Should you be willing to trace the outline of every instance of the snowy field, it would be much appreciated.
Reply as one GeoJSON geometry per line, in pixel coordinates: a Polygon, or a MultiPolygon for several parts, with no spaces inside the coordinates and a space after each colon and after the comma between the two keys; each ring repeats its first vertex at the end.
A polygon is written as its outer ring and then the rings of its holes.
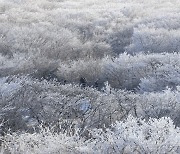
{"type": "Polygon", "coordinates": [[[151,153],[156,154],[180,154],[180,5],[179,0],[79,0],[0,0],[0,153],[5,154],[100,154],[128,154],[132,153],[141,154],[151,153]]]}

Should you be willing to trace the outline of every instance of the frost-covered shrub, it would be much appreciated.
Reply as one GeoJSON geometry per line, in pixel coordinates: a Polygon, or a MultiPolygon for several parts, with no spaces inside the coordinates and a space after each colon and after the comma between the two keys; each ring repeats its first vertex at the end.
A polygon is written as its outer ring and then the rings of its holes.
{"type": "Polygon", "coordinates": [[[156,92],[146,93],[139,95],[140,96],[136,98],[137,102],[137,112],[136,110],[138,117],[143,117],[149,119],[149,117],[157,118],[158,119],[164,116],[167,116],[172,118],[174,122],[175,125],[178,126],[180,125],[179,117],[180,117],[179,113],[180,109],[180,99],[179,101],[180,96],[180,92],[179,90],[175,91],[172,91],[171,89],[167,89],[162,92],[156,92]]]}
{"type": "MultiPolygon", "coordinates": [[[[62,61],[71,59],[72,60],[84,59],[88,57],[101,58],[107,55],[114,56],[118,56],[119,53],[127,52],[131,53],[143,51],[141,52],[179,52],[179,35],[178,31],[179,27],[179,4],[177,0],[164,0],[161,5],[155,1],[145,2],[141,0],[114,1],[103,0],[97,1],[97,0],[81,2],[81,0],[75,1],[74,0],[68,1],[64,0],[59,1],[55,0],[34,0],[30,1],[26,0],[0,0],[0,55],[5,57],[12,58],[23,53],[28,57],[30,62],[38,62],[37,57],[46,58],[50,61],[57,59],[62,61]],[[29,57],[32,53],[37,58],[29,57]]],[[[9,61],[5,63],[8,65],[9,61]]]]}
{"type": "Polygon", "coordinates": [[[15,153],[24,154],[40,154],[55,153],[59,154],[61,153],[65,154],[74,153],[78,153],[79,150],[81,145],[83,145],[83,139],[79,139],[81,138],[76,134],[72,136],[69,136],[65,134],[61,133],[55,133],[51,130],[53,129],[45,128],[41,128],[40,132],[31,134],[29,133],[20,133],[22,134],[15,133],[9,134],[11,133],[6,134],[3,138],[0,138],[4,141],[1,143],[0,152],[4,154],[10,153],[15,154],[15,153]]]}
{"type": "Polygon", "coordinates": [[[149,28],[143,25],[138,28],[134,29],[134,31],[132,39],[132,44],[128,47],[127,48],[127,52],[132,53],[144,52],[146,53],[150,52],[153,53],[172,52],[178,52],[180,51],[180,47],[178,43],[176,43],[180,41],[179,33],[177,29],[175,30],[169,30],[161,28],[158,29],[154,28],[149,28]]]}
{"type": "Polygon", "coordinates": [[[105,133],[101,130],[94,130],[92,134],[95,139],[90,141],[90,142],[86,145],[91,147],[92,151],[91,153],[95,152],[96,153],[108,153],[106,154],[113,153],[179,153],[180,144],[179,139],[180,135],[179,128],[175,128],[171,119],[169,118],[162,118],[158,120],[156,119],[151,119],[147,122],[144,121],[139,119],[136,119],[130,116],[125,122],[117,122],[117,124],[113,127],[113,131],[107,129],[105,133]]]}
{"type": "Polygon", "coordinates": [[[172,153],[180,153],[180,141],[179,143],[180,136],[180,132],[179,127],[175,128],[171,119],[170,118],[152,119],[146,122],[143,120],[134,118],[131,116],[129,116],[126,122],[118,122],[113,125],[111,129],[105,129],[105,132],[101,129],[96,129],[90,130],[91,135],[91,139],[86,140],[78,136],[77,132],[73,135],[69,136],[63,133],[53,133],[52,129],[44,128],[38,133],[28,134],[30,133],[23,133],[19,134],[15,133],[11,134],[7,134],[1,138],[2,143],[1,146],[1,153],[19,153],[28,154],[35,153],[33,154],[56,153],[86,153],[90,154],[95,153],[99,154],[103,153],[107,154],[118,153],[172,153]]]}
{"type": "Polygon", "coordinates": [[[180,59],[180,43],[179,31],[180,27],[179,0],[152,0],[148,1],[138,0],[90,0],[0,0],[0,136],[1,153],[180,153],[179,143],[180,109],[180,59]],[[112,126],[117,121],[119,122],[112,126]]]}
{"type": "Polygon", "coordinates": [[[113,57],[125,52],[132,53],[147,52],[179,52],[179,16],[178,12],[179,8],[179,3],[175,0],[164,0],[161,5],[156,1],[145,2],[141,0],[114,1],[97,1],[97,0],[81,2],[81,0],[76,1],[38,0],[26,1],[28,0],[0,0],[0,76],[6,76],[12,74],[25,73],[23,74],[31,73],[37,70],[46,69],[53,65],[57,68],[59,63],[59,71],[66,76],[70,82],[77,82],[77,78],[81,75],[87,78],[89,86],[94,84],[90,83],[99,80],[102,88],[102,83],[108,80],[112,87],[117,88],[135,89],[140,82],[140,78],[148,77],[143,75],[148,72],[144,70],[150,68],[145,66],[140,67],[137,63],[145,65],[141,60],[141,55],[136,61],[137,57],[131,58],[127,61],[122,60],[128,56],[121,55],[121,58],[113,63],[110,57],[108,61],[105,56],[113,57]],[[66,67],[69,63],[74,65],[65,73],[61,68],[66,67]],[[82,63],[87,63],[86,67],[91,68],[90,65],[93,64],[92,71],[82,67],[82,63]],[[74,75],[69,77],[68,71],[74,75]],[[64,62],[66,66],[62,66],[64,62]],[[83,74],[80,70],[84,71],[83,74]],[[93,67],[97,64],[97,67],[93,67]]]}
{"type": "Polygon", "coordinates": [[[174,121],[176,125],[179,125],[178,117],[180,108],[179,103],[179,90],[171,91],[170,89],[162,92],[152,93],[146,93],[138,94],[122,90],[113,89],[108,83],[105,83],[105,87],[100,91],[93,88],[83,88],[80,86],[69,84],[64,85],[54,81],[48,81],[44,80],[40,81],[28,77],[22,76],[20,77],[16,77],[2,78],[0,91],[1,93],[1,119],[5,121],[4,129],[10,128],[13,130],[28,130],[32,131],[32,128],[37,126],[42,123],[45,125],[58,125],[58,123],[64,121],[64,129],[68,128],[68,123],[77,123],[82,130],[82,133],[87,128],[100,128],[104,126],[108,126],[117,120],[123,120],[130,114],[136,117],[142,117],[148,119],[151,117],[155,118],[159,118],[163,116],[170,116],[174,121]]]}
{"type": "Polygon", "coordinates": [[[163,90],[167,87],[172,88],[170,89],[175,90],[176,88],[176,86],[180,85],[180,72],[179,74],[180,69],[179,65],[168,63],[160,63],[160,66],[156,66],[155,71],[150,75],[146,78],[141,79],[141,84],[140,82],[139,87],[140,91],[145,92],[145,91],[148,92],[159,91],[163,90]]]}
{"type": "Polygon", "coordinates": [[[139,54],[134,56],[124,53],[126,54],[121,54],[116,58],[106,57],[102,59],[93,59],[73,61],[66,63],[59,63],[57,74],[60,78],[64,78],[71,82],[79,83],[80,76],[86,78],[88,85],[92,87],[96,80],[102,88],[104,81],[108,81],[113,88],[118,88],[132,90],[139,89],[139,91],[159,91],[164,90],[167,86],[173,89],[180,84],[179,79],[180,74],[179,73],[180,63],[179,61],[180,55],[175,53],[167,54],[168,53],[160,54],[139,54]]]}
{"type": "Polygon", "coordinates": [[[119,91],[118,94],[112,89],[107,86],[103,89],[104,92],[97,91],[96,89],[90,88],[86,88],[84,89],[79,86],[70,84],[62,85],[55,81],[48,82],[47,80],[40,81],[23,76],[19,77],[15,77],[3,78],[1,80],[0,96],[1,96],[0,102],[1,110],[1,114],[0,118],[5,121],[4,127],[5,131],[9,128],[13,131],[22,130],[26,130],[33,131],[33,128],[43,123],[45,125],[58,125],[58,123],[64,121],[64,126],[62,126],[62,129],[68,129],[68,124],[73,123],[78,123],[79,127],[83,130],[87,128],[101,127],[105,125],[108,126],[114,121],[124,119],[128,115],[129,109],[133,103],[133,97],[131,98],[125,99],[129,93],[124,91],[119,91]]]}

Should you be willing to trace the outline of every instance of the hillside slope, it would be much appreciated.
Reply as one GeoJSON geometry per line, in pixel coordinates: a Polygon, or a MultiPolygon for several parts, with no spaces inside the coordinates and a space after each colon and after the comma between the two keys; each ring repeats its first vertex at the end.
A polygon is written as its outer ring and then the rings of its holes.
{"type": "Polygon", "coordinates": [[[85,154],[102,153],[112,154],[127,153],[180,153],[180,35],[180,4],[178,0],[92,0],[0,0],[0,153],[5,154],[38,154],[81,153],[85,154]]]}

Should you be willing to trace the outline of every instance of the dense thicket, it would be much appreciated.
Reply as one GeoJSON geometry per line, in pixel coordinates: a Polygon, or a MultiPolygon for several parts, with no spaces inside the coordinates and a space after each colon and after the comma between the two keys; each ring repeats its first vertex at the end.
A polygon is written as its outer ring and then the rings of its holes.
{"type": "Polygon", "coordinates": [[[180,153],[180,52],[180,5],[178,0],[153,0],[147,1],[139,0],[47,0],[0,0],[0,152],[17,154],[48,153],[105,153],[109,154],[116,153],[180,153]]]}

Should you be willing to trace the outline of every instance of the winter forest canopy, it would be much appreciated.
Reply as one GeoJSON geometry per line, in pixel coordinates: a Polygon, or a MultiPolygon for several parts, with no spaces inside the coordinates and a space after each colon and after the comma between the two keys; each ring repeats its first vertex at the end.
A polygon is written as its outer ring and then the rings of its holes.
{"type": "Polygon", "coordinates": [[[75,154],[125,154],[136,153],[145,154],[149,153],[156,154],[173,153],[180,154],[180,4],[178,0],[61,0],[0,0],[0,154],[75,154]]]}

